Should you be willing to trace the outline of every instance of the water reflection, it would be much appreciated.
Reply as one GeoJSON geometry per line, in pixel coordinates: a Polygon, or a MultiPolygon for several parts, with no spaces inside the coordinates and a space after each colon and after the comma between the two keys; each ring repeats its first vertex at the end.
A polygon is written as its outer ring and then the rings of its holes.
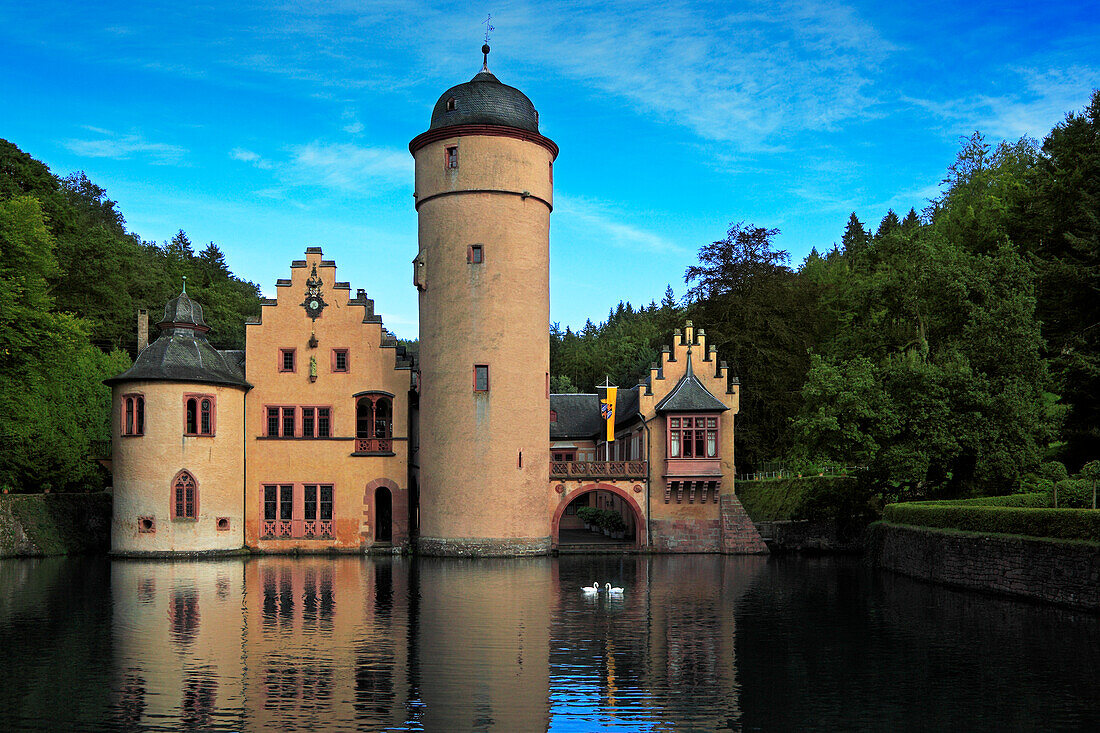
{"type": "Polygon", "coordinates": [[[0,562],[0,642],[8,661],[0,669],[0,730],[353,730],[503,731],[861,729],[925,727],[936,729],[1083,728],[1099,722],[1100,705],[1092,691],[1098,670],[1100,618],[935,588],[894,576],[873,574],[857,563],[827,559],[609,556],[489,561],[269,557],[215,561],[136,562],[87,559],[0,562]],[[621,598],[579,592],[594,581],[625,587],[621,598]]]}

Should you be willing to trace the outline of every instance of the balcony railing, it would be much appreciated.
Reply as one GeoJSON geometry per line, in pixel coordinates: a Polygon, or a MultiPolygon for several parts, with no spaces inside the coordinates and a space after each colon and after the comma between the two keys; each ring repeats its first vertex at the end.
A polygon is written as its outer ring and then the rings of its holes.
{"type": "Polygon", "coordinates": [[[550,478],[562,478],[586,479],[595,478],[624,479],[638,479],[645,478],[648,473],[648,461],[552,461],[550,465],[550,478]]]}
{"type": "Polygon", "coordinates": [[[393,449],[393,442],[391,438],[357,438],[355,442],[355,453],[391,453],[393,449]]]}

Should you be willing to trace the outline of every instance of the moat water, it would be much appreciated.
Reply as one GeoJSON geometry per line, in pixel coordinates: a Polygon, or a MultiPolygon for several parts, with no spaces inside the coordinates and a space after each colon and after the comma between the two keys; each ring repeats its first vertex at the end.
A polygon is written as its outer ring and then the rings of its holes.
{"type": "Polygon", "coordinates": [[[936,587],[866,568],[852,558],[601,556],[479,561],[335,557],[269,557],[212,561],[145,562],[84,558],[0,561],[0,730],[241,730],[475,731],[966,730],[1100,730],[1100,617],[936,587]],[[596,580],[625,588],[621,597],[585,596],[580,589],[596,580]]]}

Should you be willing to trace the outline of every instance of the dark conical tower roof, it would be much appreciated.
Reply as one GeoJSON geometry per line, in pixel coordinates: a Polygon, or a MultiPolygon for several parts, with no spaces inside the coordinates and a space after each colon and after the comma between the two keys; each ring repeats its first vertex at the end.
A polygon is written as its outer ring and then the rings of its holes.
{"type": "Polygon", "coordinates": [[[489,125],[510,127],[538,133],[538,115],[530,99],[522,91],[500,82],[487,68],[487,57],[489,48],[486,44],[482,49],[486,57],[485,65],[470,81],[452,87],[442,94],[433,109],[430,130],[461,125],[489,125]]]}
{"type": "Polygon", "coordinates": [[[188,296],[185,290],[166,304],[158,338],[139,353],[132,366],[124,372],[104,382],[109,385],[131,381],[169,381],[250,387],[244,377],[241,352],[224,352],[216,349],[207,341],[206,332],[210,330],[203,318],[202,307],[188,296]]]}

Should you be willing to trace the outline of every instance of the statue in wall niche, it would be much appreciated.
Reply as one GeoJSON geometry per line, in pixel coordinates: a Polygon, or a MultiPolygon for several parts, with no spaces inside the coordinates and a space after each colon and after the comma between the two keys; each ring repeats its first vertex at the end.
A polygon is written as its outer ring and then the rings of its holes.
{"type": "Polygon", "coordinates": [[[317,361],[315,355],[311,355],[309,363],[309,377],[311,381],[315,381],[317,378],[317,361]]]}

